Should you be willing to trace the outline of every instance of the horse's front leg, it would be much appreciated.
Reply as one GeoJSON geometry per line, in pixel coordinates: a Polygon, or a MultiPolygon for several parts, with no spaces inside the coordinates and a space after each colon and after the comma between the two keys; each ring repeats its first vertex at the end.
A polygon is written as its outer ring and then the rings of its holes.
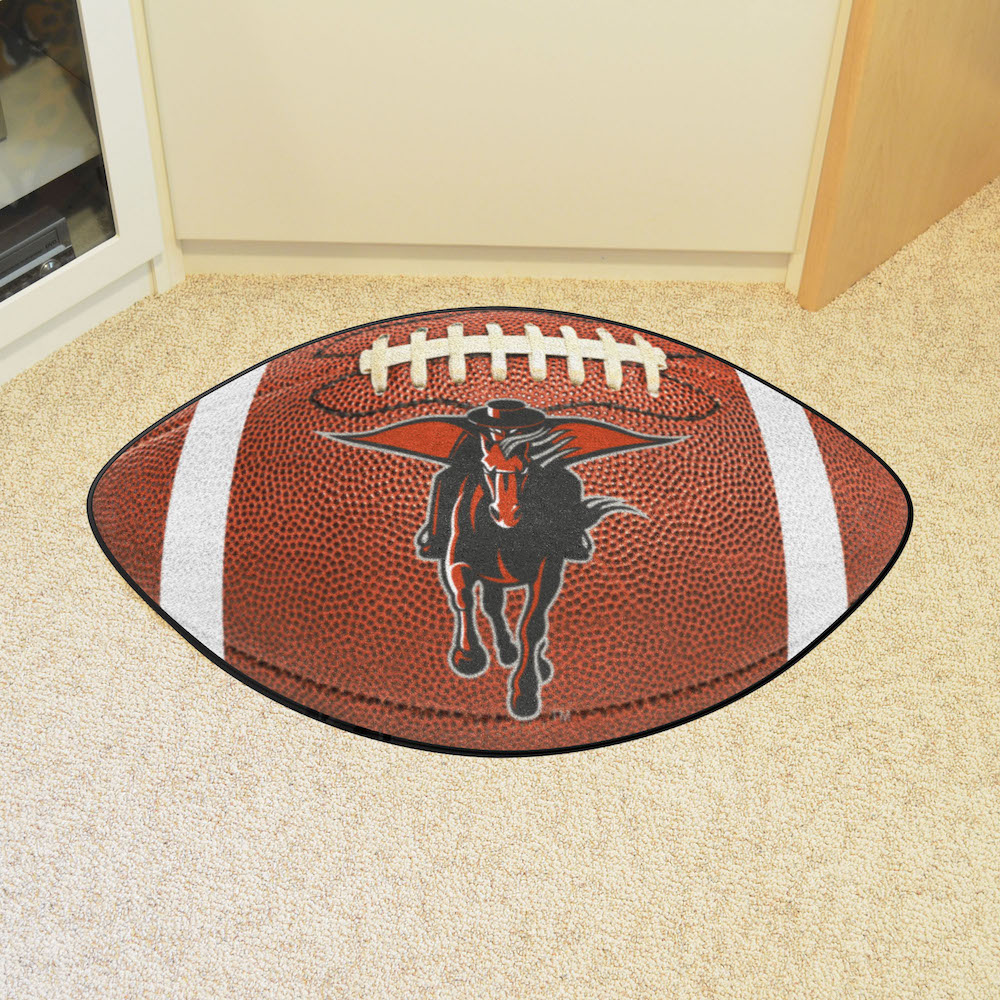
{"type": "Polygon", "coordinates": [[[542,655],[547,641],[548,612],[558,593],[561,583],[561,561],[549,558],[542,561],[532,581],[528,584],[524,607],[519,623],[520,657],[517,668],[510,674],[508,692],[508,708],[511,715],[518,720],[531,720],[541,713],[540,687],[551,679],[553,671],[550,662],[542,655]]]}
{"type": "Polygon", "coordinates": [[[509,667],[515,664],[519,657],[519,651],[505,617],[505,593],[502,587],[496,582],[481,581],[480,599],[483,610],[491,624],[495,640],[495,646],[498,660],[502,665],[509,667]]]}
{"type": "Polygon", "coordinates": [[[450,664],[456,673],[464,677],[475,677],[484,673],[488,666],[488,657],[477,630],[475,618],[475,585],[476,579],[468,565],[461,563],[449,563],[444,566],[445,579],[455,617],[455,633],[450,655],[450,664]]]}

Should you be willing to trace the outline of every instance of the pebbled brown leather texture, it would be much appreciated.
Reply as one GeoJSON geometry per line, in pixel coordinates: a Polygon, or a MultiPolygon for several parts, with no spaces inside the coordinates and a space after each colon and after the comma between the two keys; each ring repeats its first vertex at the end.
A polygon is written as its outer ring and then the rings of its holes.
{"type": "MultiPolygon", "coordinates": [[[[770,673],[786,639],[784,580],[778,517],[764,451],[749,404],[732,369],[667,341],[657,344],[675,355],[658,399],[648,395],[641,367],[626,366],[622,391],[607,389],[602,362],[587,361],[584,385],[571,386],[563,359],[549,359],[546,380],[532,381],[525,358],[508,358],[508,379],[501,385],[491,378],[488,356],[468,357],[466,385],[452,385],[445,360],[430,362],[426,392],[413,388],[406,365],[390,369],[388,391],[376,397],[368,378],[357,374],[359,353],[386,332],[392,345],[406,342],[416,326],[428,326],[428,340],[445,335],[449,322],[463,322],[466,335],[484,333],[487,320],[519,334],[528,321],[555,337],[562,322],[593,339],[597,324],[555,315],[512,312],[457,313],[381,325],[286,356],[270,365],[250,410],[234,478],[226,555],[225,599],[227,659],[269,687],[338,719],[412,740],[476,749],[532,750],[605,741],[692,715],[770,673]],[[543,409],[575,402],[599,403],[570,411],[648,434],[689,434],[689,440],[671,447],[597,459],[578,468],[587,494],[622,498],[645,514],[608,516],[593,532],[596,553],[588,564],[566,564],[562,589],[550,613],[548,653],[555,675],[544,691],[543,717],[518,723],[504,710],[506,672],[494,658],[482,678],[460,678],[447,665],[453,617],[435,564],[415,558],[414,536],[425,516],[434,468],[421,460],[338,445],[315,434],[316,430],[359,431],[422,415],[463,412],[422,397],[480,405],[501,394],[543,409]],[[309,404],[310,393],[331,382],[317,397],[330,407],[364,416],[332,416],[309,404]]],[[[507,615],[514,621],[524,601],[519,590],[508,596],[507,615]]],[[[632,343],[632,330],[602,324],[621,343],[632,343]]],[[[490,635],[480,612],[480,633],[490,635]]]]}
{"type": "MultiPolygon", "coordinates": [[[[390,368],[387,391],[379,396],[359,369],[360,355],[382,334],[401,345],[421,326],[430,340],[445,336],[449,323],[463,323],[465,336],[484,334],[489,321],[516,335],[530,322],[551,338],[566,324],[586,341],[603,327],[621,344],[633,344],[634,329],[571,315],[511,309],[460,310],[385,321],[303,346],[270,362],[251,405],[241,439],[230,496],[224,568],[225,660],[231,667],[278,695],[341,724],[400,740],[472,752],[543,752],[616,740],[678,722],[726,701],[775,673],[786,661],[787,623],[782,537],[769,463],[749,401],[733,367],[654,334],[641,335],[669,356],[658,398],[649,395],[642,366],[625,364],[621,391],[607,387],[603,362],[586,360],[584,385],[571,385],[565,359],[548,357],[545,380],[532,380],[525,357],[508,356],[506,382],[491,378],[489,355],[468,356],[466,383],[452,384],[446,358],[429,361],[427,389],[412,386],[408,364],[390,368]],[[642,513],[612,513],[591,530],[595,551],[589,563],[566,562],[561,589],[550,611],[546,654],[554,668],[538,719],[517,721],[505,709],[507,669],[497,661],[481,608],[476,619],[491,661],[481,677],[459,677],[448,664],[454,620],[436,563],[417,558],[414,539],[424,520],[436,467],[420,459],[345,445],[316,432],[360,433],[421,416],[461,414],[503,395],[535,408],[608,422],[645,435],[687,436],[680,444],[600,457],[575,467],[587,496],[618,497],[642,513]]],[[[156,601],[156,540],[190,405],[123,453],[95,492],[95,516],[106,543],[140,587],[156,601]]],[[[854,602],[890,560],[906,530],[907,506],[899,487],[881,463],[822,417],[809,417],[829,470],[844,539],[850,598],[854,602]]],[[[508,590],[506,616],[513,627],[524,603],[521,589],[508,590]]]]}
{"type": "Polygon", "coordinates": [[[153,602],[158,602],[160,594],[160,572],[165,524],[173,480],[188,428],[194,413],[194,406],[190,404],[147,433],[119,456],[104,472],[95,484],[92,505],[96,523],[105,541],[128,576],[153,602]]]}

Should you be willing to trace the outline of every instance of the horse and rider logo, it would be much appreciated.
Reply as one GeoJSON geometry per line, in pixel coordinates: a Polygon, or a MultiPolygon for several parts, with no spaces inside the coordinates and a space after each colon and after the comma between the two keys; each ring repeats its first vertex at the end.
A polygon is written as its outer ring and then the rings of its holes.
{"type": "Polygon", "coordinates": [[[679,443],[686,438],[643,435],[604,421],[551,415],[515,399],[498,399],[459,415],[421,417],[358,433],[317,432],[324,437],[351,445],[420,459],[441,466],[433,479],[426,520],[415,536],[417,557],[438,563],[441,583],[454,614],[454,634],[448,659],[452,671],[465,678],[478,677],[488,670],[489,659],[476,625],[476,594],[492,629],[497,660],[509,670],[507,706],[510,717],[525,722],[541,715],[541,688],[553,678],[553,667],[547,655],[548,614],[560,592],[565,562],[587,563],[595,551],[590,531],[606,516],[617,513],[644,516],[642,512],[618,498],[585,495],[582,481],[571,467],[602,457],[679,443]],[[524,605],[514,634],[505,615],[506,591],[523,587],[524,605]]]}

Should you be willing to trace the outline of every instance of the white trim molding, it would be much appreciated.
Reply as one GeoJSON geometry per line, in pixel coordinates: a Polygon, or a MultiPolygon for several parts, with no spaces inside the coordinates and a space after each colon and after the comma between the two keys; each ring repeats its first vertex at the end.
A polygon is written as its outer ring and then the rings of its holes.
{"type": "Polygon", "coordinates": [[[789,253],[776,253],[523,247],[249,241],[217,240],[181,240],[186,274],[219,273],[242,274],[375,274],[606,279],[764,282],[783,282],[788,267],[789,253]]]}

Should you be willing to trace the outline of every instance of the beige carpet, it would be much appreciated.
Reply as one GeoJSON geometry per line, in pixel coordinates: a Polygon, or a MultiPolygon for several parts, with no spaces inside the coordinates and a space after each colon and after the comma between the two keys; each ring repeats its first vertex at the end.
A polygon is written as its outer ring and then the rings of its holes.
{"type": "Polygon", "coordinates": [[[740,998],[988,998],[1000,995],[1000,700],[997,598],[998,412],[1000,373],[1000,183],[992,185],[819,315],[805,314],[778,286],[462,279],[197,277],[161,298],[143,301],[12,381],[0,393],[0,660],[3,758],[0,984],[7,998],[740,998]],[[522,760],[455,758],[379,744],[326,727],[268,701],[200,657],[133,594],[96,547],[84,507],[91,478],[121,444],[178,404],[263,357],[331,330],[398,313],[460,304],[534,304],[606,316],[671,334],[734,361],[796,395],[859,436],[894,467],[910,489],[917,512],[913,536],[896,567],[863,608],[795,668],[729,708],[662,735],[585,754],[522,760]]]}

